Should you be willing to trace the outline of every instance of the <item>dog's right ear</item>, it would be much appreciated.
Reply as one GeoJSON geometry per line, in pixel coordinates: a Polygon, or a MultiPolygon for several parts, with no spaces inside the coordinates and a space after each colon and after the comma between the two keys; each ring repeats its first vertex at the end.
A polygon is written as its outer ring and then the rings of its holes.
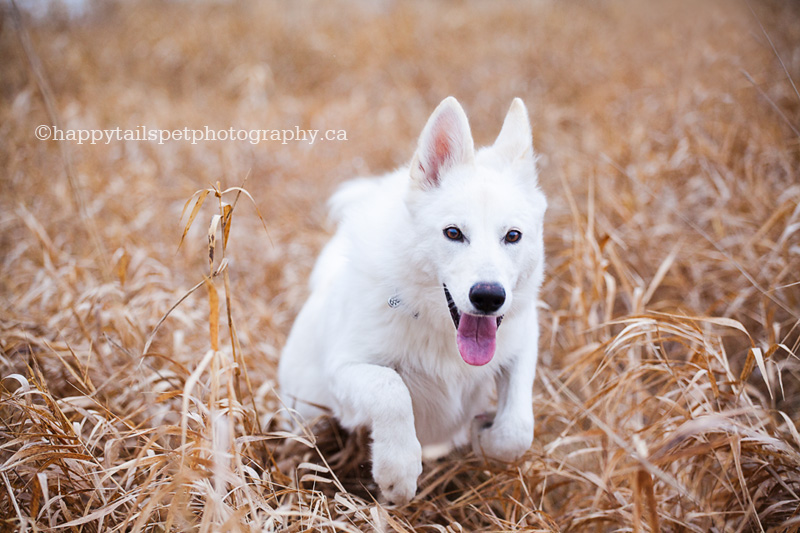
{"type": "Polygon", "coordinates": [[[468,121],[464,110],[454,97],[448,97],[440,103],[429,119],[420,136],[418,147],[411,164],[410,173],[412,183],[421,189],[426,189],[438,187],[442,176],[447,171],[457,165],[474,163],[474,145],[468,121]]]}

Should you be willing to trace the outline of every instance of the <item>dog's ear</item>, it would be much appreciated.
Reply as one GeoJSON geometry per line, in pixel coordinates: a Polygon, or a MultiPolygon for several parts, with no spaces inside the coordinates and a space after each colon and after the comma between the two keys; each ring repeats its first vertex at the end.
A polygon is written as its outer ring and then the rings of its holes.
{"type": "Polygon", "coordinates": [[[432,114],[422,132],[417,149],[411,164],[410,171],[412,182],[420,188],[425,189],[439,186],[442,175],[447,171],[458,164],[472,164],[474,160],[474,145],[468,121],[465,113],[461,106],[455,98],[449,97],[442,101],[432,114]]]}
{"type": "Polygon", "coordinates": [[[513,162],[523,158],[534,159],[531,128],[528,113],[523,101],[519,98],[515,98],[512,103],[504,121],[502,128],[493,146],[496,153],[508,162],[513,162]]]}

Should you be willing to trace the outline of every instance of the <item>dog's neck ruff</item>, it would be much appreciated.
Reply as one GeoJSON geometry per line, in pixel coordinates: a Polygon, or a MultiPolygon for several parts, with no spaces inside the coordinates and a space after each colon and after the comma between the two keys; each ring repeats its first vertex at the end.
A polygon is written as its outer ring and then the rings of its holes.
{"type": "MultiPolygon", "coordinates": [[[[458,350],[463,360],[467,363],[474,366],[482,366],[489,363],[494,355],[496,347],[496,334],[502,320],[503,316],[475,315],[460,312],[446,286],[442,285],[452,320],[456,330],[456,342],[458,350]]],[[[419,319],[419,312],[408,308],[397,291],[386,300],[388,307],[395,310],[405,309],[414,319],[419,319]]]]}

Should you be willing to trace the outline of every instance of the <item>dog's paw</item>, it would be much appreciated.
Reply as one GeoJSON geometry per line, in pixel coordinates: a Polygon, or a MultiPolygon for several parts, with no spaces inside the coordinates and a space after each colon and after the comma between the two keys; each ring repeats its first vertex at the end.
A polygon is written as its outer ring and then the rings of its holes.
{"type": "Polygon", "coordinates": [[[417,480],[422,471],[421,454],[421,446],[414,435],[409,438],[396,439],[386,438],[375,439],[373,443],[372,459],[373,463],[373,476],[379,487],[383,498],[388,502],[400,505],[407,503],[414,497],[417,487],[417,480]]]}
{"type": "Polygon", "coordinates": [[[499,424],[494,419],[494,413],[477,416],[473,421],[471,429],[471,438],[474,452],[479,456],[483,456],[489,459],[509,462],[518,460],[531,446],[533,438],[533,427],[532,423],[519,422],[514,424],[499,424]]]}

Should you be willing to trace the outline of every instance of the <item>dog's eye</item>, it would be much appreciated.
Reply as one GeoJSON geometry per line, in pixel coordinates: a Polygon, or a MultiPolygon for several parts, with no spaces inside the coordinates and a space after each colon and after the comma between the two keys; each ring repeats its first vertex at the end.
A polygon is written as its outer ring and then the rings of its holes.
{"type": "Polygon", "coordinates": [[[450,226],[445,228],[443,232],[446,237],[451,240],[456,241],[464,241],[464,236],[460,229],[454,226],[450,226]]]}
{"type": "Polygon", "coordinates": [[[517,230],[511,230],[507,232],[504,238],[505,242],[511,244],[519,242],[522,236],[521,232],[517,230]]]}

